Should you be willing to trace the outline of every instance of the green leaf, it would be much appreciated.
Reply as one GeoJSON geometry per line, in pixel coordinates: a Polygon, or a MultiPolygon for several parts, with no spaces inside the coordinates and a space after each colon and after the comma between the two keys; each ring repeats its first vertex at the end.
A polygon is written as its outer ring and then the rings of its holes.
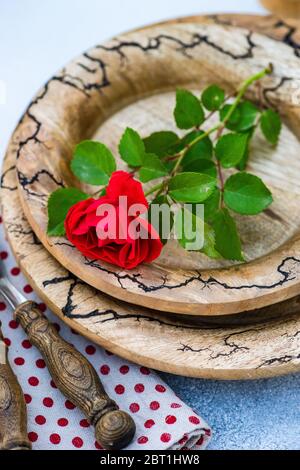
{"type": "Polygon", "coordinates": [[[176,93],[176,106],[174,111],[174,115],[177,126],[181,129],[189,129],[198,126],[202,124],[205,118],[204,112],[199,99],[192,93],[188,90],[178,89],[176,93]]]}
{"type": "Polygon", "coordinates": [[[261,179],[254,175],[245,172],[241,172],[229,177],[225,184],[224,191],[224,201],[227,207],[238,213],[246,215],[255,215],[265,210],[273,201],[272,194],[262,181],[261,179]]]}
{"type": "Polygon", "coordinates": [[[145,149],[147,153],[153,153],[160,157],[172,154],[168,151],[180,140],[176,133],[169,131],[162,131],[160,132],[156,132],[152,134],[146,138],[144,140],[145,149]]]}
{"type": "Polygon", "coordinates": [[[230,168],[236,166],[240,161],[243,157],[247,147],[248,136],[245,134],[237,134],[232,133],[222,136],[218,141],[215,149],[216,157],[221,163],[224,168],[230,168]]]}
{"type": "Polygon", "coordinates": [[[215,247],[218,253],[220,253],[225,259],[239,261],[245,261],[241,249],[241,243],[235,222],[226,208],[222,208],[216,215],[213,222],[213,227],[215,234],[215,247]]]}
{"type": "Polygon", "coordinates": [[[183,164],[183,171],[186,172],[190,172],[201,173],[206,174],[214,178],[218,177],[217,176],[217,171],[215,163],[213,161],[202,159],[198,160],[194,160],[190,162],[192,163],[183,164]]]}
{"type": "Polygon", "coordinates": [[[67,214],[69,210],[72,206],[78,202],[89,198],[90,196],[82,192],[76,188],[60,188],[51,194],[48,200],[48,221],[47,234],[50,236],[63,236],[65,233],[64,222],[67,214]]]}
{"type": "MultiPolygon", "coordinates": [[[[226,124],[227,128],[233,131],[239,132],[243,132],[249,129],[254,125],[259,111],[257,107],[253,103],[249,101],[242,101],[237,107],[226,124]]],[[[220,111],[220,116],[221,120],[224,120],[231,106],[226,104],[220,111]]]]}
{"type": "MultiPolygon", "coordinates": [[[[213,155],[213,146],[211,141],[209,137],[205,137],[205,138],[201,140],[192,146],[186,153],[182,161],[182,165],[185,166],[201,159],[211,160],[213,155]]],[[[190,143],[197,137],[205,133],[202,131],[197,132],[193,132],[186,136],[184,140],[185,140],[184,146],[190,143]]]]}
{"type": "Polygon", "coordinates": [[[137,132],[131,128],[127,128],[124,133],[121,139],[119,146],[119,151],[122,159],[130,166],[134,167],[138,167],[142,165],[145,152],[145,146],[143,141],[137,132]]]}
{"type": "MultiPolygon", "coordinates": [[[[211,160],[213,155],[213,146],[211,141],[208,136],[198,142],[194,145],[186,152],[183,162],[191,161],[195,159],[204,159],[211,160]]],[[[198,137],[204,133],[202,130],[194,130],[185,135],[178,143],[174,145],[171,149],[172,154],[175,154],[179,152],[184,149],[184,148],[198,137]]]]}
{"type": "Polygon", "coordinates": [[[152,154],[145,154],[143,160],[142,166],[139,173],[141,182],[145,183],[154,179],[159,178],[168,174],[168,170],[165,166],[161,161],[157,155],[150,153],[152,154]]]}
{"type": "Polygon", "coordinates": [[[175,234],[177,239],[179,243],[184,249],[194,251],[199,251],[203,248],[204,242],[204,221],[193,212],[185,208],[181,208],[176,214],[175,219],[175,234]],[[199,246],[195,245],[194,249],[188,246],[197,242],[198,242],[199,246]],[[199,237],[199,240],[196,239],[199,237]]]}
{"type": "Polygon", "coordinates": [[[209,225],[201,218],[196,215],[196,213],[187,209],[183,208],[178,212],[176,213],[175,224],[175,233],[179,243],[184,249],[189,249],[188,245],[197,241],[196,237],[198,234],[200,247],[195,245],[192,251],[199,251],[212,258],[220,258],[220,254],[215,250],[215,237],[213,228],[209,225]],[[201,239],[199,236],[199,231],[202,235],[201,239]]]}
{"type": "Polygon", "coordinates": [[[244,171],[246,168],[249,158],[250,152],[250,148],[251,140],[254,134],[256,127],[254,126],[248,130],[245,134],[246,136],[247,134],[247,144],[246,149],[242,158],[238,164],[237,163],[236,168],[240,171],[244,171]]]}
{"type": "MultiPolygon", "coordinates": [[[[239,110],[237,106],[226,123],[226,126],[228,129],[235,130],[236,127],[241,117],[239,110]]],[[[220,121],[224,121],[232,105],[228,104],[225,104],[220,110],[219,114],[220,116],[220,121]]]]}
{"type": "Polygon", "coordinates": [[[281,130],[282,125],[280,115],[276,112],[270,109],[268,109],[262,113],[260,123],[261,129],[263,133],[266,138],[271,144],[276,145],[278,142],[281,130]]]}
{"type": "Polygon", "coordinates": [[[222,256],[217,251],[215,247],[215,233],[213,229],[209,224],[205,223],[204,224],[204,243],[203,247],[200,251],[210,258],[215,259],[220,259],[222,256]]]}
{"type": "Polygon", "coordinates": [[[149,223],[151,223],[158,233],[164,246],[170,237],[169,236],[172,230],[174,222],[174,214],[170,207],[169,201],[167,195],[160,195],[155,198],[151,203],[149,207],[148,214],[148,219],[149,223]],[[155,205],[159,206],[159,211],[157,219],[154,218],[152,210],[155,205]],[[166,224],[166,220],[168,220],[168,225],[166,224]]]}
{"type": "Polygon", "coordinates": [[[225,93],[223,89],[216,85],[211,85],[203,91],[201,98],[204,106],[207,110],[212,111],[218,110],[223,103],[225,98],[225,93]]]}
{"type": "Polygon", "coordinates": [[[194,203],[201,202],[205,201],[212,193],[217,184],[216,179],[211,177],[211,176],[199,173],[187,172],[185,173],[181,173],[175,176],[170,180],[169,185],[169,194],[175,201],[180,202],[194,203]]]}
{"type": "Polygon", "coordinates": [[[116,170],[116,165],[114,157],[109,149],[103,144],[99,142],[86,140],[76,146],[71,164],[71,168],[73,172],[78,179],[86,183],[94,185],[105,185],[108,183],[110,175],[116,170]]]}
{"type": "Polygon", "coordinates": [[[219,209],[220,203],[220,199],[221,195],[220,191],[217,187],[206,201],[204,201],[204,217],[206,221],[211,222],[212,222],[219,209]]]}

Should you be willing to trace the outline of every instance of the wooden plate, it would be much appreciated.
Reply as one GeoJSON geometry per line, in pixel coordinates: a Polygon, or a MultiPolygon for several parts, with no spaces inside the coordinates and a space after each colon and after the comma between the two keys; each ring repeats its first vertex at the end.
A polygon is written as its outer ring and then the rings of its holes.
{"type": "MultiPolygon", "coordinates": [[[[255,142],[249,170],[263,177],[276,198],[271,210],[257,217],[242,218],[239,222],[249,263],[232,266],[215,264],[198,253],[187,253],[172,242],[168,243],[163,254],[156,262],[127,272],[108,264],[86,259],[64,238],[47,238],[46,233],[47,217],[46,210],[47,198],[52,191],[63,185],[77,184],[69,170],[69,162],[75,143],[93,135],[102,139],[114,150],[125,125],[132,125],[145,133],[159,129],[171,120],[174,94],[169,92],[179,85],[200,90],[206,83],[218,82],[228,90],[237,87],[242,80],[272,62],[275,70],[273,76],[264,80],[260,93],[267,102],[279,107],[288,124],[296,129],[299,124],[299,107],[294,104],[300,62],[294,48],[284,42],[268,38],[252,31],[214,22],[208,24],[191,20],[184,23],[163,24],[132,32],[94,48],[76,59],[50,80],[31,103],[16,132],[18,183],[20,196],[24,211],[37,236],[48,250],[69,270],[87,283],[117,298],[148,307],[165,311],[193,315],[222,315],[260,308],[298,295],[300,286],[300,221],[299,140],[288,127],[284,127],[278,148],[274,150],[263,145],[259,136],[255,142]]],[[[256,98],[254,89],[250,98],[256,98]]]]}
{"type": "MultiPolygon", "coordinates": [[[[220,328],[216,326],[189,326],[168,317],[168,315],[129,305],[114,300],[95,290],[77,278],[57,262],[42,245],[31,229],[22,211],[17,191],[17,181],[15,171],[15,161],[19,146],[18,129],[11,140],[3,167],[2,184],[2,207],[8,239],[23,271],[35,289],[52,310],[64,321],[80,333],[117,354],[143,365],[165,371],[188,376],[224,379],[245,379],[267,377],[298,371],[300,367],[299,347],[300,343],[300,320],[298,312],[256,325],[220,328]]],[[[251,22],[253,17],[219,16],[216,21],[251,22]]],[[[198,21],[215,21],[208,18],[199,17],[198,21]]],[[[293,308],[294,313],[297,309],[297,300],[293,308]]],[[[272,23],[273,19],[263,20],[272,23]]]]}

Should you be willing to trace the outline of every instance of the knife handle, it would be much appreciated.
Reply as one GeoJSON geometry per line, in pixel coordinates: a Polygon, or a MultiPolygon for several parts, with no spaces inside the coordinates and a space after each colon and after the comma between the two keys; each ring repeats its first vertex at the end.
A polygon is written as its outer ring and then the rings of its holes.
{"type": "Polygon", "coordinates": [[[8,360],[8,349],[3,340],[3,337],[0,328],[0,450],[31,450],[31,445],[27,433],[27,415],[26,406],[22,390],[8,360]]]}
{"type": "Polygon", "coordinates": [[[131,441],[135,433],[135,424],[130,415],[118,409],[117,405],[106,393],[95,370],[85,357],[71,345],[62,339],[55,328],[40,311],[34,302],[28,301],[16,308],[15,315],[31,341],[40,351],[46,363],[52,377],[57,386],[65,396],[83,411],[89,421],[95,428],[96,440],[106,449],[120,449],[127,446],[131,441]]]}

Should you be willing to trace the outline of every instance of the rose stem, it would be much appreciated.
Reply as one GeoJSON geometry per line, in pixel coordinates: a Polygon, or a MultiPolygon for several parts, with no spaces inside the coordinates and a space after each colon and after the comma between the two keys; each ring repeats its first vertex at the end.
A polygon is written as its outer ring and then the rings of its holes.
{"type": "MultiPolygon", "coordinates": [[[[171,173],[171,177],[176,174],[184,157],[189,149],[202,140],[203,140],[211,134],[216,131],[221,134],[225,127],[227,122],[230,118],[236,109],[241,100],[248,89],[253,83],[259,80],[267,75],[271,74],[273,70],[273,65],[270,63],[266,68],[250,77],[243,82],[232,105],[230,107],[228,111],[223,120],[218,123],[186,145],[185,148],[178,153],[178,159],[171,173]]],[[[144,194],[147,196],[160,189],[164,183],[160,183],[149,190],[144,194]]],[[[223,181],[223,177],[219,180],[223,181]]],[[[223,172],[219,172],[219,174],[223,172]]]]}

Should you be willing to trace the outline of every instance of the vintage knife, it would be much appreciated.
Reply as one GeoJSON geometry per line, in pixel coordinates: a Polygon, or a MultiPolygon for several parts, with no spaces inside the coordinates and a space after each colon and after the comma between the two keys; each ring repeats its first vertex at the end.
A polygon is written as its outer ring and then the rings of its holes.
{"type": "Polygon", "coordinates": [[[6,275],[3,263],[0,259],[0,293],[9,303],[13,307],[15,316],[27,334],[31,343],[39,349],[47,365],[49,371],[56,385],[65,396],[83,411],[89,421],[95,428],[95,438],[106,449],[120,449],[126,447],[133,439],[136,427],[134,422],[130,415],[123,411],[119,410],[117,405],[106,393],[94,368],[83,355],[61,337],[54,327],[40,311],[35,303],[26,299],[11,283],[6,275]]]}
{"type": "Polygon", "coordinates": [[[4,342],[1,330],[1,321],[0,324],[0,450],[31,450],[31,445],[27,433],[27,415],[26,406],[22,390],[8,360],[8,348],[4,342]]]}

